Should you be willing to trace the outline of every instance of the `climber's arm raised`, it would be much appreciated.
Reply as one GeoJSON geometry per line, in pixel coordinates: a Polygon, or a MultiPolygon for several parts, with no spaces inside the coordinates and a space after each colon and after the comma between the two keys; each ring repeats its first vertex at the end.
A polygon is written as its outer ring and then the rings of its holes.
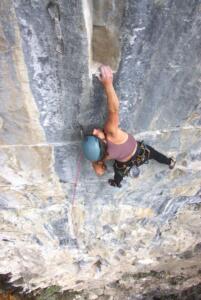
{"type": "Polygon", "coordinates": [[[108,66],[102,66],[101,65],[100,70],[101,73],[99,78],[102,83],[104,87],[107,98],[108,116],[104,126],[104,130],[107,135],[112,135],[110,136],[114,137],[118,134],[119,128],[119,101],[114,88],[113,85],[113,76],[112,69],[108,66]]]}

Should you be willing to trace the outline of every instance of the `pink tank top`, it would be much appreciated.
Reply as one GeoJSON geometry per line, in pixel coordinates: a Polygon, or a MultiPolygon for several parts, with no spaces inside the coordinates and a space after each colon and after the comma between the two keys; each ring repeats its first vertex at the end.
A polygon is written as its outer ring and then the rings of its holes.
{"type": "Polygon", "coordinates": [[[107,152],[110,158],[119,161],[125,161],[126,158],[130,155],[131,155],[135,148],[136,148],[137,142],[133,136],[129,134],[128,133],[128,138],[125,143],[121,144],[115,144],[107,140],[107,152]]]}

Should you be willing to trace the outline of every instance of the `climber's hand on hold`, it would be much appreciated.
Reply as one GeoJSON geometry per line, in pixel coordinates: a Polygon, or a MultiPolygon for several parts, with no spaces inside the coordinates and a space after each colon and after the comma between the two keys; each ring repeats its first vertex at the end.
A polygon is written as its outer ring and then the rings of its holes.
{"type": "Polygon", "coordinates": [[[100,68],[100,72],[99,79],[105,87],[109,85],[112,85],[113,83],[113,74],[112,69],[108,66],[102,65],[100,68]]]}

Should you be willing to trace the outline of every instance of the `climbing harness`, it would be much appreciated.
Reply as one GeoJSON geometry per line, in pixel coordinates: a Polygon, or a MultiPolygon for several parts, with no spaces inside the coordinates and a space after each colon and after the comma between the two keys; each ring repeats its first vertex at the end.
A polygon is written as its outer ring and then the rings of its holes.
{"type": "Polygon", "coordinates": [[[128,176],[129,173],[132,167],[134,166],[138,167],[143,164],[148,162],[150,154],[150,151],[146,146],[143,141],[139,141],[138,144],[136,152],[130,160],[126,162],[123,162],[115,161],[113,165],[114,173],[114,179],[109,179],[108,183],[112,186],[117,187],[121,187],[121,182],[123,179],[123,177],[128,176]]]}

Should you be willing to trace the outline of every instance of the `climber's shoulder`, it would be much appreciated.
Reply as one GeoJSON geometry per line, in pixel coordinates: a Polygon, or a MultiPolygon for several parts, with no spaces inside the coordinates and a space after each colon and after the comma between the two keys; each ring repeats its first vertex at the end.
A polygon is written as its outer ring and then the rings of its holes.
{"type": "Polygon", "coordinates": [[[115,144],[120,144],[124,143],[127,139],[128,137],[128,133],[127,133],[120,128],[118,127],[117,129],[113,130],[109,131],[111,130],[105,130],[104,128],[104,131],[106,135],[106,140],[107,140],[115,144]]]}

